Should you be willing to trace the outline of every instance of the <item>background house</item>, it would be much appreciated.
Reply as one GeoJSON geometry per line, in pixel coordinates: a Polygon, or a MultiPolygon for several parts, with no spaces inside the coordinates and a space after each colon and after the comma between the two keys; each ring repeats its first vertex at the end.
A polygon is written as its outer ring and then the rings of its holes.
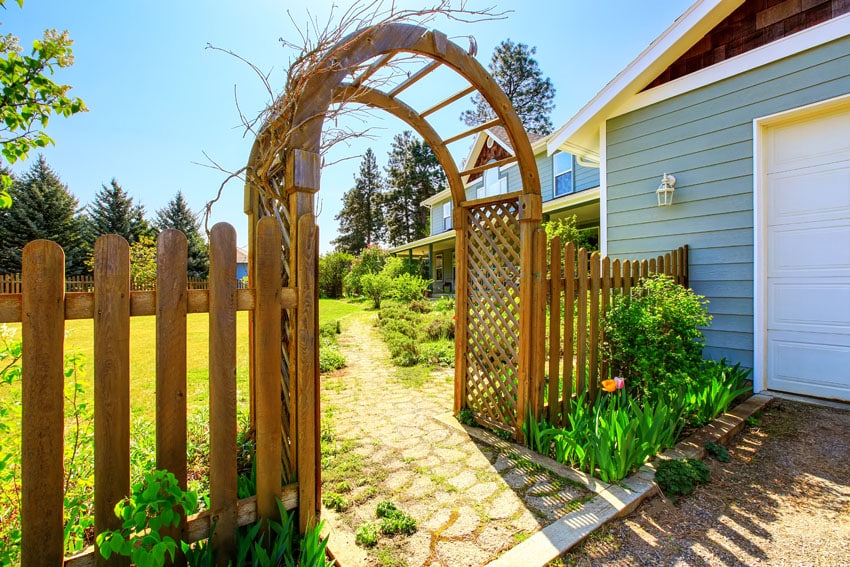
{"type": "MultiPolygon", "coordinates": [[[[529,133],[540,177],[543,203],[544,220],[555,219],[576,214],[578,228],[599,229],[599,176],[598,163],[584,161],[567,152],[556,152],[552,155],[547,154],[547,138],[529,133]]],[[[421,203],[430,209],[430,233],[425,238],[390,249],[391,254],[404,255],[429,263],[430,279],[434,279],[433,290],[435,294],[454,294],[455,270],[455,232],[453,228],[453,206],[450,191],[446,189],[421,203]]],[[[471,175],[464,178],[466,196],[468,200],[521,190],[521,181],[517,164],[489,169],[482,174],[471,175]]],[[[478,134],[463,167],[471,168],[508,158],[514,153],[505,130],[501,127],[493,127],[478,134]]]]}
{"type": "Polygon", "coordinates": [[[709,354],[754,367],[755,391],[766,389],[850,400],[850,3],[840,0],[703,0],[696,3],[548,141],[549,152],[568,151],[600,161],[602,250],[615,257],[647,256],[687,243],[690,248],[690,284],[696,292],[708,296],[714,324],[705,331],[709,354]],[[655,192],[665,172],[677,179],[672,207],[658,207],[655,192]]]}

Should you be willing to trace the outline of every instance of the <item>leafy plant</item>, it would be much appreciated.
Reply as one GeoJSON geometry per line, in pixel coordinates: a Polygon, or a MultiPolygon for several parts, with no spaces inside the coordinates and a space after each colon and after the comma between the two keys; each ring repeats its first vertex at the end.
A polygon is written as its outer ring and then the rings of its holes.
{"type": "Polygon", "coordinates": [[[702,461],[694,459],[686,458],[682,460],[664,460],[657,466],[655,478],[657,484],[664,494],[675,501],[678,497],[690,494],[694,491],[697,485],[707,483],[710,477],[710,471],[702,461]]]}
{"type": "Polygon", "coordinates": [[[382,501],[377,505],[376,512],[376,517],[381,518],[380,529],[381,533],[388,535],[394,535],[400,533],[408,535],[415,533],[417,526],[417,521],[404,511],[398,509],[391,501],[382,501]]]}
{"type": "Polygon", "coordinates": [[[630,296],[616,296],[603,322],[606,340],[603,349],[606,357],[619,376],[624,377],[630,386],[630,392],[639,397],[671,397],[698,376],[703,365],[702,352],[705,340],[699,328],[710,324],[711,318],[707,311],[705,298],[677,284],[665,275],[652,275],[633,288],[630,296]]]}
{"type": "Polygon", "coordinates": [[[407,303],[421,299],[428,287],[432,282],[432,280],[426,280],[416,275],[412,275],[408,273],[402,273],[392,281],[392,296],[401,301],[407,303]]]}
{"type": "Polygon", "coordinates": [[[730,455],[726,447],[710,441],[705,443],[705,448],[708,453],[713,456],[716,460],[720,462],[727,463],[731,461],[730,455]]]}
{"type": "Polygon", "coordinates": [[[322,503],[328,508],[341,512],[347,509],[349,505],[348,500],[343,495],[336,492],[328,492],[322,495],[322,503]]]}
{"type": "Polygon", "coordinates": [[[356,543],[365,547],[372,547],[377,544],[378,538],[378,531],[374,522],[369,521],[365,521],[356,529],[355,533],[356,543]]]}
{"type": "Polygon", "coordinates": [[[345,366],[347,362],[346,357],[335,346],[330,346],[320,345],[319,354],[319,365],[321,373],[331,372],[345,366]]]}
{"type": "Polygon", "coordinates": [[[458,411],[456,417],[459,422],[465,425],[470,426],[476,425],[472,411],[468,408],[463,408],[458,411]]]}
{"type": "Polygon", "coordinates": [[[699,381],[688,384],[685,396],[687,411],[692,425],[699,427],[708,423],[717,416],[725,413],[733,401],[741,395],[750,391],[751,387],[744,385],[751,371],[740,367],[739,363],[730,368],[726,363],[724,358],[717,362],[707,361],[704,366],[703,374],[705,378],[699,381]]]}
{"type": "Polygon", "coordinates": [[[139,567],[156,567],[164,565],[166,554],[173,560],[178,546],[177,542],[169,536],[165,536],[160,533],[161,529],[180,525],[181,513],[188,515],[197,509],[197,497],[194,493],[182,491],[175,476],[168,471],[158,470],[145,475],[143,482],[134,486],[131,495],[115,505],[115,515],[123,521],[120,530],[101,532],[96,538],[98,550],[107,561],[113,553],[128,557],[139,567]]]}
{"type": "Polygon", "coordinates": [[[360,278],[360,282],[364,295],[370,299],[375,309],[380,309],[383,300],[391,295],[393,291],[393,280],[383,273],[376,274],[365,274],[360,278]]]}

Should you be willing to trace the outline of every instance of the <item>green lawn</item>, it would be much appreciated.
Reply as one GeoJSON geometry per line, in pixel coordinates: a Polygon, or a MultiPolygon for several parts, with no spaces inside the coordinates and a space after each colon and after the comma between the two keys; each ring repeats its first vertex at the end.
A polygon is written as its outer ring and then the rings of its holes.
{"type": "MultiPolygon", "coordinates": [[[[131,415],[134,419],[141,416],[153,422],[155,405],[156,335],[155,320],[153,316],[131,318],[130,370],[131,374],[131,415]]],[[[187,315],[187,390],[188,412],[192,412],[208,406],[208,376],[209,370],[208,355],[209,319],[207,313],[187,315]]],[[[85,356],[87,360],[87,375],[84,383],[87,394],[92,395],[91,381],[93,374],[93,320],[72,320],[66,322],[65,353],[77,352],[85,356]]],[[[240,410],[248,410],[248,312],[238,312],[237,317],[237,397],[240,410]]],[[[341,319],[352,313],[365,310],[367,303],[352,303],[342,300],[320,299],[319,304],[319,324],[336,319],[341,319]]],[[[0,400],[8,399],[9,395],[16,396],[9,387],[0,386],[0,400]]],[[[9,325],[20,337],[20,324],[9,325]]]]}

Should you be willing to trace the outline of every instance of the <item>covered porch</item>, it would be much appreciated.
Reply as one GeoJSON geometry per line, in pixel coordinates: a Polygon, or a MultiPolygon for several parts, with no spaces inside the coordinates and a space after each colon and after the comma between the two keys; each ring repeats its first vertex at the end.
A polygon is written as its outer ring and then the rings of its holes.
{"type": "Polygon", "coordinates": [[[392,256],[405,257],[413,261],[419,262],[422,267],[421,273],[426,273],[428,278],[433,281],[430,287],[432,297],[454,297],[456,286],[456,277],[455,232],[453,229],[448,231],[389,249],[392,256]]]}

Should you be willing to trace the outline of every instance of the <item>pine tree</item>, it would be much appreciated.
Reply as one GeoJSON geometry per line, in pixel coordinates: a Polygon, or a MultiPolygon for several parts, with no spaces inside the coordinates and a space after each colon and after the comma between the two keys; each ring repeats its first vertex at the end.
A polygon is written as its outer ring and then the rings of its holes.
{"type": "Polygon", "coordinates": [[[164,208],[157,211],[154,223],[157,229],[162,230],[171,228],[180,230],[186,235],[188,242],[188,277],[206,279],[209,271],[209,264],[208,247],[201,234],[199,219],[191,210],[180,190],[173,199],[164,208]]]}
{"type": "Polygon", "coordinates": [[[79,275],[85,273],[85,243],[83,237],[83,219],[81,215],[78,201],[49,166],[43,156],[39,157],[21,179],[14,179],[10,192],[15,204],[12,208],[0,211],[0,235],[3,245],[0,249],[0,272],[7,274],[20,272],[22,252],[25,244],[38,239],[47,239],[58,243],[64,249],[66,265],[66,275],[79,275]]]}
{"type": "Polygon", "coordinates": [[[379,242],[385,237],[386,230],[382,204],[382,197],[385,185],[372,149],[368,148],[361,162],[359,173],[355,178],[355,185],[343,195],[343,209],[334,217],[339,223],[339,237],[331,242],[338,250],[357,257],[366,247],[379,242]]]}
{"type": "Polygon", "coordinates": [[[132,199],[113,177],[109,186],[103,185],[101,190],[95,196],[93,202],[89,205],[86,220],[86,235],[92,247],[97,237],[106,234],[117,234],[123,237],[131,244],[138,242],[142,235],[151,235],[152,230],[148,222],[144,217],[145,213],[144,205],[135,205],[132,199]]]}
{"type": "MultiPolygon", "coordinates": [[[[533,57],[537,50],[521,43],[516,44],[508,39],[499,44],[495,49],[488,67],[489,72],[508,97],[527,132],[543,135],[550,134],[554,130],[550,115],[554,107],[555,88],[548,77],[544,79],[537,62],[533,57]]],[[[461,120],[470,126],[481,124],[496,118],[495,113],[479,92],[470,99],[475,106],[474,110],[466,110],[461,115],[461,120]]]]}
{"type": "Polygon", "coordinates": [[[430,147],[423,141],[415,138],[409,130],[395,136],[386,169],[388,185],[385,200],[385,211],[389,245],[400,245],[427,236],[428,224],[428,211],[419,203],[442,190],[448,185],[441,165],[430,147]]]}

